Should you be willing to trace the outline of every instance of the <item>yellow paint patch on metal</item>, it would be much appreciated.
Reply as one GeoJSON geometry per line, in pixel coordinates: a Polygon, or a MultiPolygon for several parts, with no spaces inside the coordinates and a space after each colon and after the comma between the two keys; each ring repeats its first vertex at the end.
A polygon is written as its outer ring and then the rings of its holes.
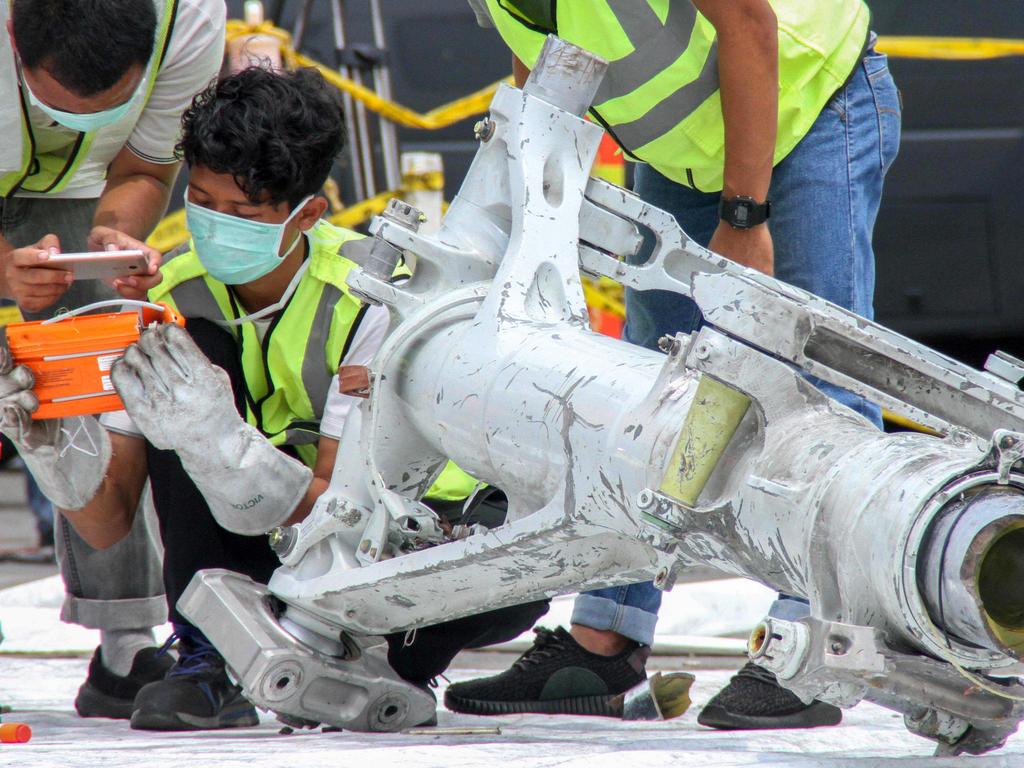
{"type": "Polygon", "coordinates": [[[683,426],[659,490],[689,506],[694,506],[750,404],[750,399],[741,393],[707,376],[701,376],[693,402],[685,418],[683,426]]]}
{"type": "Polygon", "coordinates": [[[906,430],[915,431],[936,436],[941,436],[939,432],[916,422],[899,414],[883,409],[883,420],[889,424],[906,430]]]}

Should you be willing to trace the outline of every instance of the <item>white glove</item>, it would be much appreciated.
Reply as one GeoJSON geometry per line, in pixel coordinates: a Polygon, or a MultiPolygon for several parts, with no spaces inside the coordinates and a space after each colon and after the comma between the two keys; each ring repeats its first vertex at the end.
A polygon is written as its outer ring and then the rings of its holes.
{"type": "Polygon", "coordinates": [[[30,370],[24,366],[14,367],[8,348],[0,344],[0,430],[14,442],[21,456],[43,493],[60,509],[79,510],[94,497],[104,478],[110,457],[110,445],[107,433],[92,416],[32,421],[31,415],[39,406],[38,400],[33,391],[34,379],[30,370]]]}
{"type": "Polygon", "coordinates": [[[248,536],[263,533],[286,521],[302,499],[313,477],[309,468],[276,449],[259,431],[240,418],[226,371],[212,364],[183,329],[170,323],[143,332],[141,337],[111,369],[112,381],[134,423],[156,448],[176,450],[184,468],[207,501],[214,518],[227,530],[248,536]]]}

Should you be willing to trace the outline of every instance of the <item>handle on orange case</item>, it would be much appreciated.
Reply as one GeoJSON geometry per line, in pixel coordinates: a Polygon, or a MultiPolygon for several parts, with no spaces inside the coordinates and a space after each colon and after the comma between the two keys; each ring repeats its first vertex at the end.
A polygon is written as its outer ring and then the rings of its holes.
{"type": "Polygon", "coordinates": [[[163,308],[162,322],[176,324],[182,327],[185,327],[185,319],[172,310],[170,306],[162,303],[157,304],[163,308]]]}

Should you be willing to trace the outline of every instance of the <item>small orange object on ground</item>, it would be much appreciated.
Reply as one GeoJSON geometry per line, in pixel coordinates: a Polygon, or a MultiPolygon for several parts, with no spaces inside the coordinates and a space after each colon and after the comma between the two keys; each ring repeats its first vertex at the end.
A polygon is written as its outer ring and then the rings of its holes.
{"type": "Polygon", "coordinates": [[[22,723],[4,723],[0,725],[0,743],[23,743],[28,742],[31,738],[32,732],[30,726],[22,723]]]}
{"type": "Polygon", "coordinates": [[[35,378],[34,391],[39,400],[39,407],[33,414],[33,419],[47,419],[120,410],[123,406],[110,380],[110,368],[130,345],[138,341],[142,331],[152,323],[175,323],[183,326],[185,321],[165,305],[145,305],[134,311],[61,317],[48,321],[34,321],[10,324],[6,328],[7,342],[14,364],[28,366],[35,378]]]}

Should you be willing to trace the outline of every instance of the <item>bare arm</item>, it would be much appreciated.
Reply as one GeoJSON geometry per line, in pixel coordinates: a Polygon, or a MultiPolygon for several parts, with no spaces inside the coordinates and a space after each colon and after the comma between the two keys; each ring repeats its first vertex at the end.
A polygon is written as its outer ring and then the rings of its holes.
{"type": "Polygon", "coordinates": [[[90,250],[103,250],[111,248],[139,248],[147,252],[153,277],[130,277],[116,281],[115,285],[126,298],[143,298],[146,290],[159,282],[157,270],[161,262],[161,253],[143,244],[166,210],[171,191],[181,163],[162,164],[145,161],[124,146],[109,166],[106,186],[99,200],[89,239],[90,250]]]}
{"type": "Polygon", "coordinates": [[[521,89],[524,87],[526,80],[530,73],[530,71],[522,61],[513,54],[513,77],[515,86],[521,89]]]}
{"type": "MultiPolygon", "coordinates": [[[[693,0],[694,4],[715,28],[718,40],[718,67],[725,136],[724,186],[723,196],[747,195],[761,202],[767,197],[771,180],[778,119],[778,31],[777,20],[768,0],[693,0]]],[[[766,224],[747,230],[737,230],[722,221],[711,242],[711,248],[741,263],[771,274],[773,266],[771,239],[766,224]]]]}
{"type": "Polygon", "coordinates": [[[98,203],[93,224],[114,229],[139,240],[144,240],[152,231],[166,210],[171,190],[180,167],[180,163],[159,164],[144,161],[125,146],[109,165],[106,185],[98,203]]]}
{"type": "Polygon", "coordinates": [[[112,453],[105,477],[93,499],[80,510],[59,510],[89,545],[97,549],[105,549],[117,543],[130,533],[136,511],[148,473],[144,440],[139,437],[133,437],[111,432],[110,437],[112,453]]]}
{"type": "MultiPolygon", "coordinates": [[[[139,158],[127,148],[123,148],[110,165],[106,187],[99,200],[88,244],[89,250],[140,249],[146,251],[150,264],[150,276],[130,277],[116,280],[113,285],[125,298],[144,299],[147,290],[161,280],[158,270],[162,259],[160,253],[143,243],[163,215],[179,167],[179,163],[167,164],[150,163],[139,158]]],[[[73,281],[70,271],[44,268],[49,252],[60,252],[63,246],[55,235],[49,234],[36,243],[19,246],[0,237],[0,297],[15,299],[22,308],[31,311],[42,310],[54,304],[73,281]]]]}
{"type": "Polygon", "coordinates": [[[335,439],[321,436],[318,445],[318,452],[317,461],[313,471],[314,476],[312,481],[307,489],[304,497],[291,516],[283,525],[289,525],[299,523],[308,516],[316,501],[328,488],[335,463],[339,441],[335,439]]]}

